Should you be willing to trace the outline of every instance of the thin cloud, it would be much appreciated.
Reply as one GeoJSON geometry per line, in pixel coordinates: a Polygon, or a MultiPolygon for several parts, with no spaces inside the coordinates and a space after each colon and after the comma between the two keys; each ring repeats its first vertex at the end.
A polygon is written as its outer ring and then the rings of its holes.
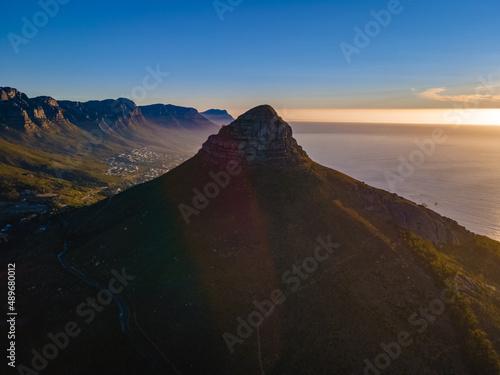
{"type": "Polygon", "coordinates": [[[500,85],[496,85],[480,86],[475,88],[476,92],[479,90],[479,91],[484,90],[490,91],[492,93],[496,91],[496,90],[500,88],[500,85]]]}
{"type": "MultiPolygon", "coordinates": [[[[440,94],[448,90],[445,88],[435,88],[429,89],[423,92],[416,94],[419,97],[426,99],[438,101],[453,102],[468,102],[466,103],[482,101],[489,102],[500,102],[500,94],[493,94],[481,93],[486,87],[482,86],[481,91],[478,87],[475,94],[453,95],[444,95],[440,94]]],[[[493,88],[494,86],[489,87],[493,88]]]]}

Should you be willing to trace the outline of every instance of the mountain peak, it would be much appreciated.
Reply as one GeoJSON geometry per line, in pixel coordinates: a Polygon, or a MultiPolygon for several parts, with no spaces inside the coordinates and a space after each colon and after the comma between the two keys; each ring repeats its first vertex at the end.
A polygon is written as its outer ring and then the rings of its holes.
{"type": "Polygon", "coordinates": [[[16,89],[11,87],[0,87],[0,101],[9,101],[10,99],[25,100],[23,101],[29,100],[27,96],[16,89]]]}
{"type": "Polygon", "coordinates": [[[251,109],[239,117],[242,118],[257,118],[266,119],[270,120],[274,118],[279,118],[279,116],[272,106],[268,105],[261,105],[251,109]]]}
{"type": "Polygon", "coordinates": [[[249,165],[280,165],[301,163],[309,159],[307,155],[292,136],[292,129],[277,113],[270,105],[261,105],[250,110],[239,117],[229,125],[222,128],[217,135],[210,136],[203,146],[199,153],[203,158],[209,162],[221,165],[233,160],[249,165]]]}
{"type": "Polygon", "coordinates": [[[228,110],[215,109],[211,109],[204,112],[199,113],[209,120],[216,124],[221,126],[229,124],[235,120],[227,111],[228,110]]]}
{"type": "Polygon", "coordinates": [[[213,115],[228,115],[230,114],[226,111],[228,110],[214,109],[210,109],[202,113],[202,114],[213,115]]]}

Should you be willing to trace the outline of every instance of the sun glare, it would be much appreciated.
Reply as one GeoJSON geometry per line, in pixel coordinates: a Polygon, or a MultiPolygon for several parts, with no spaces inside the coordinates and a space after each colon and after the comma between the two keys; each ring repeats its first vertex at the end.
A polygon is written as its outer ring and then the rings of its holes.
{"type": "Polygon", "coordinates": [[[383,123],[434,124],[448,124],[453,125],[457,124],[472,125],[500,125],[500,109],[473,109],[458,108],[454,109],[284,109],[279,113],[286,121],[323,122],[342,122],[383,123]]]}

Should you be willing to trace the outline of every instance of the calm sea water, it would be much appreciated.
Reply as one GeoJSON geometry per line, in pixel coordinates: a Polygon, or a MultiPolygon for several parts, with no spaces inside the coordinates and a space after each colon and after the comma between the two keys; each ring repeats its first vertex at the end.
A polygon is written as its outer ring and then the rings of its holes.
{"type": "Polygon", "coordinates": [[[458,222],[475,233],[487,235],[500,241],[500,127],[462,126],[456,129],[449,125],[438,126],[422,125],[339,124],[338,123],[322,124],[292,123],[295,137],[313,160],[351,176],[368,184],[395,193],[419,204],[426,204],[431,209],[458,222]],[[441,129],[440,143],[434,143],[435,149],[428,140],[426,152],[422,151],[416,143],[432,138],[435,129],[441,129]],[[413,160],[414,172],[406,163],[406,169],[398,170],[404,160],[410,163],[410,156],[413,160]]]}

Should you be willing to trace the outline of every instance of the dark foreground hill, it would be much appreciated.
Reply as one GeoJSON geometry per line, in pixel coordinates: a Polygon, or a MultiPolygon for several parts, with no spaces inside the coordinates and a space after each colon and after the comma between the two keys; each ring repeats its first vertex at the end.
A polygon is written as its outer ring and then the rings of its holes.
{"type": "Polygon", "coordinates": [[[207,141],[197,155],[164,176],[94,205],[73,212],[60,221],[52,221],[47,230],[27,241],[14,237],[3,254],[18,266],[19,282],[18,309],[24,313],[18,324],[18,365],[43,367],[45,373],[172,374],[499,374],[500,341],[500,243],[473,234],[453,221],[388,192],[379,190],[311,161],[292,136],[291,128],[268,106],[260,106],[246,113],[207,141]],[[52,360],[50,350],[43,351],[57,332],[65,331],[67,322],[74,322],[82,332],[68,339],[68,344],[52,360]]]}

